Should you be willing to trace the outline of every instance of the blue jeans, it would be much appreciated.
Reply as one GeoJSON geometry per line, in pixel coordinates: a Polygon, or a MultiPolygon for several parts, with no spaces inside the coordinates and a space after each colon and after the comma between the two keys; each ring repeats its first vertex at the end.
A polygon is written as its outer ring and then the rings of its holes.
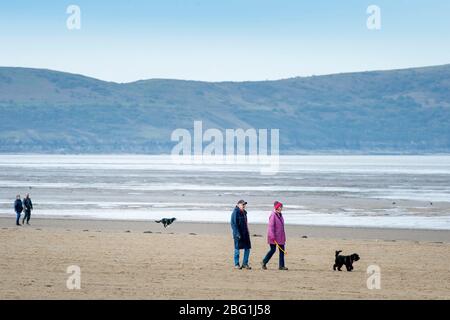
{"type": "MultiPolygon", "coordinates": [[[[263,260],[263,263],[266,264],[269,262],[273,255],[276,251],[277,246],[274,244],[270,244],[270,249],[268,253],[266,255],[263,260]]],[[[279,267],[284,267],[285,265],[284,256],[284,252],[281,250],[279,250],[279,267]]],[[[284,245],[280,245],[281,249],[285,250],[284,249],[285,247],[284,245]]]]}
{"type": "MultiPolygon", "coordinates": [[[[248,265],[249,261],[250,249],[244,249],[243,266],[248,265]]],[[[234,252],[234,262],[235,266],[239,265],[239,261],[240,251],[239,249],[235,249],[234,252]]]]}
{"type": "Polygon", "coordinates": [[[21,215],[21,213],[17,212],[16,213],[16,225],[21,224],[19,222],[21,215]]]}

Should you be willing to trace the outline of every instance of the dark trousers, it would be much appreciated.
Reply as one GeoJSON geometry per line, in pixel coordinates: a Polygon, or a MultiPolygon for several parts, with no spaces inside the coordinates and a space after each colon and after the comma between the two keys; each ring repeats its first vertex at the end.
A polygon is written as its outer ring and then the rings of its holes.
{"type": "Polygon", "coordinates": [[[21,224],[19,222],[21,214],[20,212],[16,212],[16,225],[17,225],[21,224]]]}
{"type": "Polygon", "coordinates": [[[24,215],[22,223],[26,222],[25,221],[25,219],[28,224],[31,216],[31,211],[24,211],[24,215]]]}
{"type": "MultiPolygon", "coordinates": [[[[273,255],[276,251],[277,246],[274,244],[270,244],[270,249],[268,253],[266,255],[263,260],[263,263],[266,264],[269,262],[273,255]]],[[[284,252],[281,250],[279,250],[279,267],[284,267],[285,265],[284,256],[284,252]]],[[[284,245],[280,245],[281,249],[285,250],[284,249],[284,245]]]]}

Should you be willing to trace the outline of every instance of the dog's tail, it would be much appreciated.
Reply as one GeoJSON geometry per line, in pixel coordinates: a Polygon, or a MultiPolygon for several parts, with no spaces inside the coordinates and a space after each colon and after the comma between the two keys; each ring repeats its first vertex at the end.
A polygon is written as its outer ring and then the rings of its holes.
{"type": "Polygon", "coordinates": [[[156,223],[161,223],[161,220],[155,220],[156,223]]]}
{"type": "Polygon", "coordinates": [[[337,250],[339,251],[335,251],[335,256],[337,257],[339,254],[340,252],[341,254],[342,250],[337,250]]]}

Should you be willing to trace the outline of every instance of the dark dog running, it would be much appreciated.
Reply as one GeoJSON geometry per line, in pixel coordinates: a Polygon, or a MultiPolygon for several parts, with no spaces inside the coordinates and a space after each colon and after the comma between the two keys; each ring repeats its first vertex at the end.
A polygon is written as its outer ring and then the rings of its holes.
{"type": "Polygon", "coordinates": [[[342,271],[341,269],[343,265],[345,265],[348,272],[353,270],[353,262],[358,261],[360,258],[358,254],[354,253],[348,256],[339,255],[339,253],[343,251],[341,250],[335,252],[335,263],[333,266],[333,270],[339,269],[338,270],[338,271],[342,271]]]}
{"type": "Polygon", "coordinates": [[[171,224],[177,219],[175,218],[162,218],[161,220],[157,220],[154,222],[158,223],[162,223],[164,225],[164,229],[165,228],[171,224]]]}

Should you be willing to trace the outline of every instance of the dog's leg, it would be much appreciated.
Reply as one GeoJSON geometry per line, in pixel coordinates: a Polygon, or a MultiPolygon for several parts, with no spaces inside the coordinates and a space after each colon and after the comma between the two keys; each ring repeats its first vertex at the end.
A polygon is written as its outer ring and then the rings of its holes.
{"type": "Polygon", "coordinates": [[[348,272],[352,271],[352,265],[350,264],[346,264],[346,268],[348,272]]]}
{"type": "Polygon", "coordinates": [[[336,271],[336,264],[333,265],[333,270],[336,271]]]}

